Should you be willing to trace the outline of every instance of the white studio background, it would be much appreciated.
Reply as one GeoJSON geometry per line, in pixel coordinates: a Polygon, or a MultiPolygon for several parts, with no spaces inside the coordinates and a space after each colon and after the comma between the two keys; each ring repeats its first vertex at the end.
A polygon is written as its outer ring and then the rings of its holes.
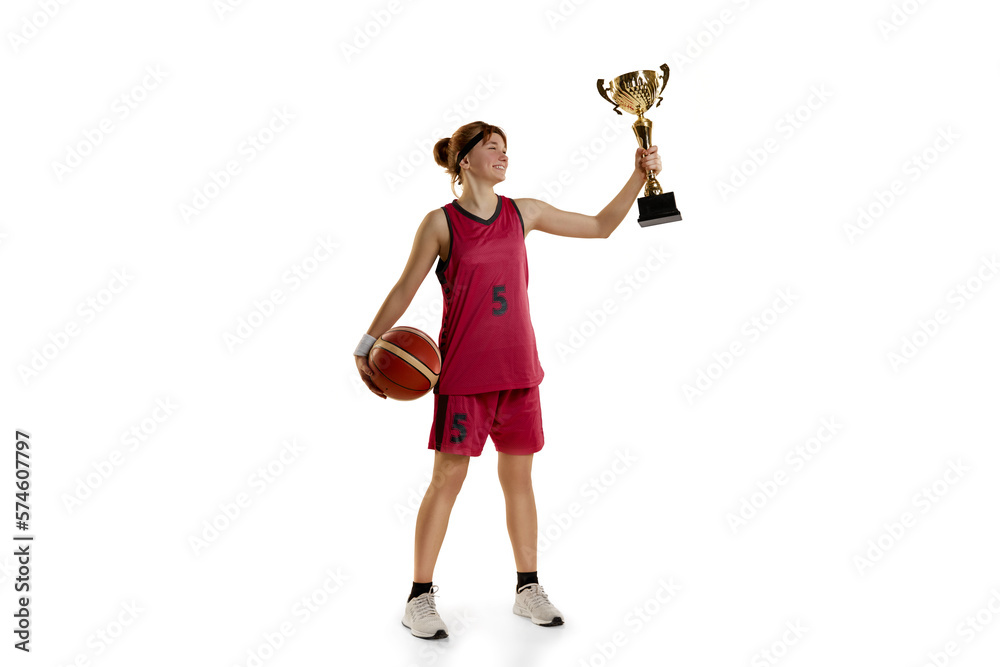
{"type": "MultiPolygon", "coordinates": [[[[578,2],[172,2],[13,0],[3,9],[0,249],[3,459],[1,540],[3,664],[86,665],[647,665],[987,665],[1000,656],[997,421],[998,235],[995,212],[1000,8],[989,2],[722,0],[714,3],[578,2]],[[403,269],[420,219],[453,197],[428,149],[464,122],[486,119],[507,131],[510,171],[500,195],[544,198],[561,208],[596,215],[628,179],[636,146],[629,123],[598,96],[595,81],[667,63],[672,71],[661,105],[650,112],[664,190],[675,192],[683,221],[642,229],[633,209],[608,240],[529,235],[531,313],[545,375],[541,386],[546,445],[534,460],[541,583],[567,619],[561,628],[540,628],[510,613],[516,576],[492,442],[472,463],[437,564],[438,606],[452,633],[445,642],[415,640],[400,622],[412,579],[415,513],[431,470],[432,395],[412,402],[382,401],[361,386],[351,353],[403,269]],[[15,651],[14,452],[17,429],[31,433],[31,654],[15,651]]],[[[399,323],[439,333],[442,291],[430,274],[399,323]]]]}

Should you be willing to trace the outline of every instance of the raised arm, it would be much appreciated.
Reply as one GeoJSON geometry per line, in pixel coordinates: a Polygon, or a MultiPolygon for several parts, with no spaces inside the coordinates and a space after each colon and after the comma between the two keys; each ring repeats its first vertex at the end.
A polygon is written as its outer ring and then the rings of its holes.
{"type": "Polygon", "coordinates": [[[647,171],[660,172],[661,165],[656,146],[651,146],[647,151],[640,147],[636,150],[635,161],[635,168],[626,183],[619,192],[601,212],[594,216],[561,210],[541,200],[528,198],[514,200],[524,217],[525,237],[533,228],[555,235],[578,238],[608,238],[620,224],[642,190],[645,183],[647,171]]]}

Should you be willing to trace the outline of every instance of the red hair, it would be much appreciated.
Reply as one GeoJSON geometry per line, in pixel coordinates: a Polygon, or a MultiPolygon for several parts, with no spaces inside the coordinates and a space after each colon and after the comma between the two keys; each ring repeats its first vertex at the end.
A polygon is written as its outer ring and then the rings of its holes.
{"type": "Polygon", "coordinates": [[[438,165],[445,168],[446,172],[451,175],[451,188],[454,195],[458,198],[455,188],[455,183],[462,184],[461,175],[461,168],[457,163],[458,152],[474,137],[482,130],[484,134],[482,141],[484,145],[491,137],[494,132],[500,135],[506,146],[507,139],[503,130],[498,126],[489,124],[482,121],[474,121],[458,128],[450,138],[443,138],[436,142],[433,152],[434,158],[438,165]]]}

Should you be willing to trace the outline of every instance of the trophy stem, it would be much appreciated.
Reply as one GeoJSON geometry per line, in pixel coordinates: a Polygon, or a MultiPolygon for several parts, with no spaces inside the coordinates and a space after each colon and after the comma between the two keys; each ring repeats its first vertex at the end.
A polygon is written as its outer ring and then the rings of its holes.
{"type": "Polygon", "coordinates": [[[640,145],[647,150],[652,144],[651,140],[652,126],[652,122],[639,113],[638,118],[632,126],[634,132],[640,145]]]}
{"type": "MultiPolygon", "coordinates": [[[[632,126],[634,132],[639,143],[643,149],[648,149],[652,144],[651,138],[652,128],[652,122],[643,116],[640,111],[638,118],[632,126]]],[[[648,171],[646,175],[647,181],[645,186],[644,195],[649,196],[657,195],[662,193],[662,188],[656,179],[653,171],[648,171]]]]}

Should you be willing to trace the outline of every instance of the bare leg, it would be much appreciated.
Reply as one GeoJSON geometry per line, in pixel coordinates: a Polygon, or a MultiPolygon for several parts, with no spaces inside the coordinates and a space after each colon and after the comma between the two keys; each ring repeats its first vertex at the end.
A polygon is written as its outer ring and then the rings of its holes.
{"type": "Polygon", "coordinates": [[[531,478],[531,466],[534,455],[513,455],[498,453],[498,475],[505,497],[507,526],[514,554],[516,570],[520,572],[530,572],[537,571],[537,516],[531,478]]]}
{"type": "Polygon", "coordinates": [[[435,452],[432,480],[424,496],[417,516],[415,532],[414,582],[431,582],[435,565],[447,528],[451,511],[465,478],[468,468],[469,456],[435,452]]]}

